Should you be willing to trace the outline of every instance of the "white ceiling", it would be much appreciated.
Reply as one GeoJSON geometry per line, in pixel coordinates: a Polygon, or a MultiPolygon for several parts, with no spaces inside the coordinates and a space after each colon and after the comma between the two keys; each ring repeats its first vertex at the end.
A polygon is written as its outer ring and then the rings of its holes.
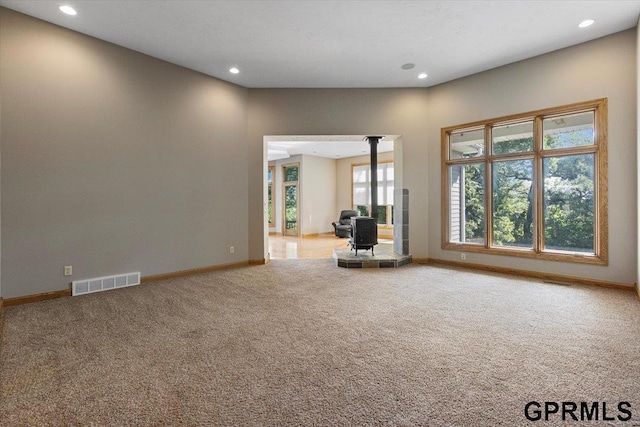
{"type": "Polygon", "coordinates": [[[315,87],[427,87],[634,27],[640,14],[640,1],[328,1],[272,1],[114,0],[0,0],[1,5],[104,40],[250,88],[315,87]],[[62,14],[57,8],[62,4],[72,5],[79,13],[73,17],[62,14]],[[588,18],[597,20],[590,28],[578,29],[578,23],[588,18]],[[407,70],[400,69],[404,63],[415,63],[415,68],[407,70]],[[235,65],[241,72],[234,76],[227,71],[235,65]],[[416,78],[422,71],[430,76],[423,81],[416,78]]]}

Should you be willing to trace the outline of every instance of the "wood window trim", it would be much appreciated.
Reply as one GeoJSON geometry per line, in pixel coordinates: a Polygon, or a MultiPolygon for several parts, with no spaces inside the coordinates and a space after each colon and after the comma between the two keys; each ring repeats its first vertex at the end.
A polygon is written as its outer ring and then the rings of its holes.
{"type": "Polygon", "coordinates": [[[271,199],[272,217],[270,223],[268,220],[268,224],[270,228],[276,227],[275,226],[275,195],[274,191],[275,187],[275,172],[276,168],[274,164],[273,166],[268,166],[268,169],[271,173],[271,181],[267,180],[267,186],[271,188],[271,199]]]}
{"type": "Polygon", "coordinates": [[[297,225],[295,237],[299,237],[301,234],[301,217],[300,213],[301,207],[301,162],[293,162],[289,163],[281,164],[282,182],[281,186],[282,190],[282,232],[283,236],[286,236],[286,204],[285,197],[287,185],[296,185],[297,189],[296,208],[296,217],[297,225]],[[297,180],[293,181],[286,181],[286,168],[297,167],[298,171],[297,180]]]}
{"type": "Polygon", "coordinates": [[[608,143],[607,122],[608,107],[606,98],[571,104],[442,128],[441,135],[441,244],[442,250],[451,250],[556,261],[600,265],[608,265],[608,164],[607,147],[608,143]],[[543,191],[543,158],[579,154],[594,154],[594,254],[585,254],[544,249],[544,233],[540,232],[544,218],[544,208],[541,203],[543,191]],[[474,163],[484,163],[485,167],[485,240],[484,245],[450,242],[450,206],[449,169],[451,165],[472,163],[469,159],[449,159],[449,135],[454,132],[476,130],[484,128],[484,149],[485,157],[474,163]],[[491,165],[496,159],[505,160],[534,159],[534,208],[535,216],[532,249],[520,249],[512,247],[497,247],[493,245],[492,190],[491,165]],[[594,132],[595,140],[593,145],[543,150],[542,119],[588,111],[594,111],[594,132]],[[491,129],[496,125],[534,121],[534,146],[532,152],[493,155],[491,149],[491,129]]]}

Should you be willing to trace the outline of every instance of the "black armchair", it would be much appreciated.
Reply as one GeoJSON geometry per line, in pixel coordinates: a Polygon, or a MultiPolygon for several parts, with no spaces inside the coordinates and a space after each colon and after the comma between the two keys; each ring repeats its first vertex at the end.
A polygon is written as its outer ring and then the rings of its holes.
{"type": "Polygon", "coordinates": [[[356,210],[343,210],[341,212],[339,221],[333,222],[332,224],[334,228],[336,236],[341,237],[350,237],[352,229],[351,221],[351,217],[359,216],[356,210]]]}

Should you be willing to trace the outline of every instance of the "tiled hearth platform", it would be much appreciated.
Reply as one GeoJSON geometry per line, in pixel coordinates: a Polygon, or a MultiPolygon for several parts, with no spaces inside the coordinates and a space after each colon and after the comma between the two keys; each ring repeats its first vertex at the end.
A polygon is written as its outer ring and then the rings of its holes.
{"type": "Polygon", "coordinates": [[[391,245],[385,244],[380,244],[375,246],[374,251],[375,255],[371,255],[371,250],[358,250],[358,256],[355,255],[355,250],[351,250],[347,247],[334,249],[333,254],[333,258],[337,266],[347,268],[396,268],[411,263],[412,258],[411,255],[404,255],[395,253],[391,245]]]}

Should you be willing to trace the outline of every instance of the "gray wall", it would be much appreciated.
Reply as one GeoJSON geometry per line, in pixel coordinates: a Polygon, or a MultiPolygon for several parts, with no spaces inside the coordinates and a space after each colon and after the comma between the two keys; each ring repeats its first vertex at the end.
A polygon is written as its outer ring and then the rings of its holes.
{"type": "Polygon", "coordinates": [[[333,231],[332,222],[336,220],[336,161],[332,159],[306,155],[302,155],[301,180],[301,210],[299,219],[301,236],[306,236],[333,231]]]}
{"type": "Polygon", "coordinates": [[[70,280],[141,270],[143,276],[248,260],[248,182],[246,132],[248,90],[0,7],[2,120],[0,139],[2,143],[1,192],[2,218],[2,297],[7,298],[68,288],[70,280]],[[63,265],[72,265],[75,273],[69,278],[63,276],[63,265]],[[236,254],[228,254],[233,244],[236,254]]]}
{"type": "Polygon", "coordinates": [[[249,124],[248,129],[249,157],[249,213],[250,259],[262,259],[265,255],[265,240],[263,212],[264,193],[263,179],[265,164],[263,157],[263,135],[331,135],[394,134],[403,136],[404,176],[404,187],[411,189],[411,229],[416,240],[411,242],[413,252],[426,255],[427,216],[427,195],[424,190],[426,176],[424,172],[427,159],[426,135],[428,127],[427,89],[250,89],[249,94],[249,124]]]}
{"type": "MultiPolygon", "coordinates": [[[[637,138],[636,147],[640,142],[640,17],[636,29],[636,80],[637,100],[636,98],[637,106],[637,138]]],[[[638,220],[640,221],[640,215],[637,214],[640,212],[640,149],[638,149],[637,158],[637,187],[638,193],[636,214],[639,216],[638,220]]],[[[639,296],[640,296],[640,262],[636,256],[637,279],[636,277],[636,289],[639,296]]],[[[638,229],[637,244],[640,245],[640,224],[639,222],[638,229]]],[[[640,246],[638,248],[638,255],[640,255],[640,246]]]]}
{"type": "MultiPolygon", "coordinates": [[[[0,85],[0,303],[3,299],[2,284],[2,217],[2,178],[1,180],[2,174],[2,155],[1,157],[2,149],[2,111],[3,99],[2,95],[3,91],[0,85]]],[[[5,30],[4,26],[0,25],[0,83],[1,85],[2,79],[2,65],[5,61],[4,60],[3,50],[1,47],[1,42],[4,37],[5,30]]],[[[1,14],[4,9],[0,7],[0,20],[1,18],[1,14]]]]}
{"type": "Polygon", "coordinates": [[[522,269],[619,282],[630,284],[635,283],[637,271],[637,244],[630,236],[636,236],[637,225],[636,158],[636,36],[634,29],[565,49],[440,85],[429,89],[429,132],[426,138],[428,146],[428,174],[423,181],[428,182],[429,206],[429,257],[450,260],[460,260],[459,252],[441,250],[440,128],[486,119],[599,98],[608,98],[609,222],[609,267],[554,262],[472,253],[467,253],[467,262],[522,269]]]}

